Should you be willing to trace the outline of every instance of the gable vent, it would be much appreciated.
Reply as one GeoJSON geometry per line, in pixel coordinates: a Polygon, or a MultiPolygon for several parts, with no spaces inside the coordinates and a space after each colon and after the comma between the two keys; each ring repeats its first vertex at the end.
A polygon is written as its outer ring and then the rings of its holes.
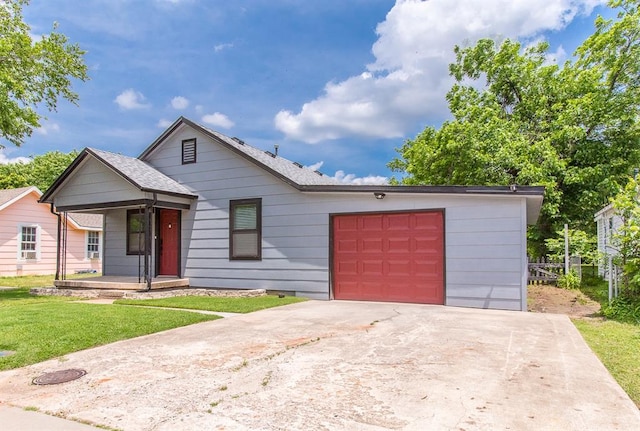
{"type": "Polygon", "coordinates": [[[196,163],[196,138],[184,140],[182,142],[182,164],[187,164],[196,163]]]}
{"type": "Polygon", "coordinates": [[[275,154],[269,151],[265,151],[265,153],[273,158],[277,157],[276,156],[275,154]]]}
{"type": "Polygon", "coordinates": [[[300,168],[303,168],[303,165],[297,162],[293,162],[294,165],[300,168]]]}
{"type": "Polygon", "coordinates": [[[231,138],[236,142],[241,145],[245,145],[245,142],[237,137],[235,137],[231,138]]]}

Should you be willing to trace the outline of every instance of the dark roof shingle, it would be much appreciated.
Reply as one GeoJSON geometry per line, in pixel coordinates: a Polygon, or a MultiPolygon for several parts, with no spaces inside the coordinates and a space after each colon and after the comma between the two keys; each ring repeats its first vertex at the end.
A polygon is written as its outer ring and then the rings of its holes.
{"type": "Polygon", "coordinates": [[[193,197],[197,196],[186,187],[147,164],[143,161],[139,159],[92,148],[87,148],[86,151],[96,157],[134,185],[142,190],[193,197]]]}

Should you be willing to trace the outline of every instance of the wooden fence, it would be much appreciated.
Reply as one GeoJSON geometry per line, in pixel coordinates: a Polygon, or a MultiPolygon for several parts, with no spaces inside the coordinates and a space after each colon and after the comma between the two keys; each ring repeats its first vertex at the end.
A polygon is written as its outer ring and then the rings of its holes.
{"type": "Polygon", "coordinates": [[[528,265],[528,280],[529,284],[555,284],[558,278],[564,271],[564,263],[552,262],[546,258],[538,258],[534,260],[530,259],[528,265]]]}

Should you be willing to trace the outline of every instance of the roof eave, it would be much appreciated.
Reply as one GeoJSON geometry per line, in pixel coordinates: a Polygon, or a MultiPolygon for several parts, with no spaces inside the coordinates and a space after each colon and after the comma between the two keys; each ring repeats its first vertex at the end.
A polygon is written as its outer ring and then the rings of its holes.
{"type": "Polygon", "coordinates": [[[281,180],[287,184],[301,191],[301,185],[290,178],[276,171],[263,163],[224,141],[207,129],[196,123],[184,117],[180,117],[148,147],[142,152],[138,158],[142,160],[147,157],[169,137],[180,125],[185,124],[201,132],[222,146],[247,160],[281,180]]]}
{"type": "Polygon", "coordinates": [[[8,201],[1,205],[0,206],[0,210],[4,209],[28,195],[35,192],[38,196],[39,199],[42,195],[42,192],[35,186],[30,186],[17,196],[16,196],[8,201]]]}

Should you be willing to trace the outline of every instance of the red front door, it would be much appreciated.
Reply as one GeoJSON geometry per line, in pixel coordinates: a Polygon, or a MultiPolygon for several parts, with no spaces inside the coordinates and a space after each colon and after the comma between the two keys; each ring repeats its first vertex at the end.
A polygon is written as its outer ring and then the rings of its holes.
{"type": "Polygon", "coordinates": [[[178,210],[173,210],[161,209],[159,212],[159,256],[158,275],[164,275],[179,276],[179,260],[180,238],[180,215],[178,210]]]}

